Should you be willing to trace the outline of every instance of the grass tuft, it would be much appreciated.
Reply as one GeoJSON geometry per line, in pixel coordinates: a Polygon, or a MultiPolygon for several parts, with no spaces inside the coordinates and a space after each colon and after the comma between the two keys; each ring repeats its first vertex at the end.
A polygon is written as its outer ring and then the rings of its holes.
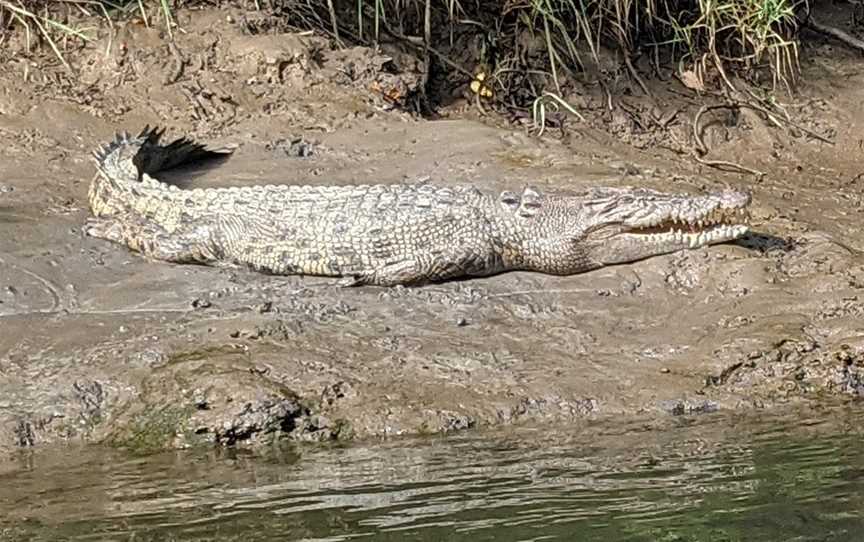
{"type": "MultiPolygon", "coordinates": [[[[67,70],[72,70],[61,51],[60,41],[70,37],[86,42],[92,39],[88,29],[75,27],[50,12],[50,2],[39,2],[19,0],[0,0],[0,44],[4,44],[8,37],[9,32],[16,27],[23,29],[25,37],[25,47],[28,53],[31,49],[34,35],[43,40],[47,43],[55,55],[67,70]]],[[[76,2],[55,2],[67,6],[76,4],[76,2]]],[[[81,4],[88,4],[92,2],[81,2],[81,4]]]]}
{"type": "Polygon", "coordinates": [[[27,54],[32,53],[34,42],[40,41],[45,43],[64,67],[71,72],[71,68],[64,54],[70,41],[89,42],[96,39],[96,28],[83,27],[74,22],[75,20],[99,18],[107,26],[113,30],[113,19],[137,11],[140,15],[144,24],[150,26],[145,3],[155,4],[161,10],[169,36],[172,36],[172,27],[175,23],[171,7],[166,0],[0,0],[0,46],[4,45],[16,31],[24,34],[24,49],[27,54]]]}

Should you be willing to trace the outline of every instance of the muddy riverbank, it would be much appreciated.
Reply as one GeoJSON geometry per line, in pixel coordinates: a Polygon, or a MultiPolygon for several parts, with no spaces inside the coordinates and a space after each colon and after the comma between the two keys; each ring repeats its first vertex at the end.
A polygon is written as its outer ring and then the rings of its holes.
{"type": "MultiPolygon", "coordinates": [[[[765,172],[763,177],[720,173],[666,148],[664,139],[587,90],[581,107],[587,123],[570,123],[568,138],[539,138],[456,100],[437,120],[424,120],[389,106],[374,89],[416,87],[418,75],[406,59],[394,61],[366,48],[332,51],[322,37],[292,34],[249,35],[223,11],[180,12],[184,34],[176,36],[182,63],[155,30],[126,24],[112,43],[95,43],[71,57],[82,72],[74,79],[24,58],[9,60],[0,83],[0,451],[71,441],[101,442],[141,451],[211,442],[246,445],[274,439],[325,440],[442,432],[511,423],[562,423],[647,412],[663,416],[728,409],[781,408],[793,401],[846,401],[864,395],[864,237],[863,70],[858,59],[827,42],[809,46],[803,89],[784,104],[803,128],[831,139],[833,145],[796,130],[773,128],[746,112],[714,122],[705,137],[714,158],[734,160],[765,172]],[[635,185],[670,191],[700,191],[729,185],[754,192],[754,233],[742,241],[565,278],[519,273],[413,289],[339,288],[328,278],[262,276],[249,271],[152,263],[115,245],[82,236],[93,148],[120,130],[136,131],[146,124],[168,125],[171,135],[189,134],[212,144],[238,147],[232,159],[217,169],[196,173],[191,186],[238,185],[265,182],[318,183],[434,182],[445,184],[471,183],[484,190],[635,185]]],[[[655,82],[661,118],[699,103],[676,82],[655,82]]],[[[668,123],[684,135],[691,129],[690,117],[682,113],[668,123]]],[[[621,101],[632,110],[650,112],[645,99],[621,101]]]]}

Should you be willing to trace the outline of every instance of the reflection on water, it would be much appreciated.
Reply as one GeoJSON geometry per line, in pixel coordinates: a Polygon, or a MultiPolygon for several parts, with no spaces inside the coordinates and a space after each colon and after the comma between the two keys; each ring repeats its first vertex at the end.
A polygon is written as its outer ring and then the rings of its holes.
{"type": "Polygon", "coordinates": [[[864,540],[864,445],[861,440],[864,415],[852,407],[746,417],[719,414],[641,423],[603,423],[566,430],[533,429],[338,448],[271,452],[264,456],[226,451],[205,455],[189,452],[134,458],[99,449],[69,449],[24,456],[0,473],[0,540],[244,540],[473,540],[626,540],[643,541],[864,540]]]}

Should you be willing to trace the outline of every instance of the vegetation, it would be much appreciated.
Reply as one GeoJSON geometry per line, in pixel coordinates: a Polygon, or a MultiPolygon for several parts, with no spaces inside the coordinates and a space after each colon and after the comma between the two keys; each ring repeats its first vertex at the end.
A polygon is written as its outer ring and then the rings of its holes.
{"type": "Polygon", "coordinates": [[[97,28],[81,26],[74,21],[91,21],[97,16],[111,29],[113,20],[133,12],[139,13],[144,23],[149,26],[148,5],[156,4],[163,13],[167,29],[170,35],[173,22],[171,9],[167,0],[0,0],[0,47],[5,47],[13,32],[20,32],[24,34],[24,49],[28,54],[36,43],[46,43],[64,67],[71,70],[63,52],[69,45],[70,40],[87,43],[95,39],[97,28]]]}
{"type": "MultiPolygon", "coordinates": [[[[377,41],[384,32],[391,36],[420,35],[434,48],[437,42],[452,42],[456,33],[469,28],[485,33],[491,48],[506,52],[499,63],[502,75],[520,67],[517,56],[526,35],[541,38],[545,46],[545,66],[537,67],[547,72],[552,85],[559,91],[562,77],[583,71],[589,61],[599,62],[598,53],[601,46],[616,48],[633,76],[632,58],[649,53],[655,62],[670,60],[693,73],[701,85],[705,73],[712,68],[724,76],[728,69],[742,70],[769,68],[776,84],[794,85],[798,66],[797,13],[808,8],[806,0],[255,0],[248,9],[276,9],[304,27],[315,26],[332,34],[337,39],[364,42],[377,41]]],[[[66,64],[62,51],[70,39],[88,42],[95,34],[94,30],[75,25],[76,15],[101,16],[109,27],[115,17],[134,14],[140,17],[145,25],[162,23],[171,32],[173,17],[168,0],[0,0],[0,46],[14,29],[25,33],[27,48],[36,40],[46,43],[62,63],[66,64]],[[147,11],[161,14],[158,22],[147,11]]]]}
{"type": "MultiPolygon", "coordinates": [[[[448,41],[466,27],[481,28],[487,36],[490,49],[496,49],[499,54],[490,82],[508,88],[529,69],[545,71],[553,90],[560,92],[563,77],[584,72],[590,63],[599,64],[601,47],[617,51],[631,76],[648,92],[632,63],[638,57],[649,58],[658,71],[661,63],[671,63],[688,76],[693,86],[704,87],[706,74],[713,69],[725,84],[730,84],[727,73],[730,69],[745,74],[768,69],[775,87],[780,84],[791,90],[798,75],[798,39],[799,16],[810,11],[807,0],[353,0],[355,16],[351,17],[348,9],[339,10],[339,5],[350,3],[328,0],[326,12],[317,19],[321,28],[328,25],[334,37],[350,36],[361,41],[378,40],[383,32],[397,36],[409,34],[421,36],[433,48],[448,41]],[[519,58],[526,36],[542,40],[545,50],[543,66],[527,66],[519,58]]],[[[298,11],[304,8],[308,11],[313,2],[296,1],[298,11]]],[[[306,20],[317,20],[307,15],[306,20]]]]}

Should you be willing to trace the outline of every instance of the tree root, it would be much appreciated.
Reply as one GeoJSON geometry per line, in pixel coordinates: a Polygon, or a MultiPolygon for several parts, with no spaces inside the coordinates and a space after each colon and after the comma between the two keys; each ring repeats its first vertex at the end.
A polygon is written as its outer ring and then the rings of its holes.
{"type": "Polygon", "coordinates": [[[820,23],[814,19],[811,14],[804,22],[804,26],[818,33],[832,37],[842,42],[850,47],[858,50],[864,53],[864,41],[857,38],[840,29],[820,23]]]}

